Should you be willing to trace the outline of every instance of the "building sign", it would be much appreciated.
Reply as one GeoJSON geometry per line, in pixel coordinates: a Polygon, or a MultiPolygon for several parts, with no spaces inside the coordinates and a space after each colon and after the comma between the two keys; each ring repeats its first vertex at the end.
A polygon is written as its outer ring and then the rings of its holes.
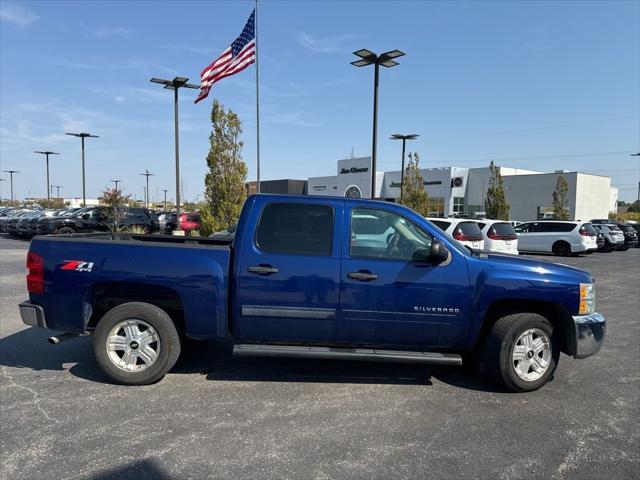
{"type": "Polygon", "coordinates": [[[451,179],[451,187],[461,187],[463,184],[463,177],[456,177],[451,179]]]}
{"type": "MultiPolygon", "coordinates": [[[[423,181],[423,185],[438,185],[442,184],[442,181],[438,181],[440,180],[436,181],[423,181]]],[[[400,188],[401,184],[400,182],[391,182],[389,185],[389,187],[394,188],[400,188]]]]}
{"type": "Polygon", "coordinates": [[[359,173],[363,173],[368,171],[367,167],[360,168],[356,167],[353,167],[349,168],[343,168],[340,170],[340,174],[359,173]]]}

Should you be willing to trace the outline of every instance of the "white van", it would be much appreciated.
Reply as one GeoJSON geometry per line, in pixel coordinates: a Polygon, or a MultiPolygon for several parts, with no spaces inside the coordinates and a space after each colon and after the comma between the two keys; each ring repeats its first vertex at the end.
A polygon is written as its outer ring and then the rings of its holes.
{"type": "Polygon", "coordinates": [[[484,249],[484,239],[477,221],[467,219],[453,218],[439,218],[427,217],[425,218],[444,231],[464,245],[474,249],[484,249]]]}
{"type": "Polygon", "coordinates": [[[557,255],[566,255],[597,250],[597,233],[591,224],[579,221],[547,221],[542,220],[538,221],[522,223],[514,228],[518,236],[518,251],[543,252],[553,253],[557,255]]]}
{"type": "Polygon", "coordinates": [[[518,236],[514,230],[513,226],[509,222],[501,220],[483,220],[478,222],[480,228],[484,239],[484,250],[517,255],[518,255],[518,236]]]}

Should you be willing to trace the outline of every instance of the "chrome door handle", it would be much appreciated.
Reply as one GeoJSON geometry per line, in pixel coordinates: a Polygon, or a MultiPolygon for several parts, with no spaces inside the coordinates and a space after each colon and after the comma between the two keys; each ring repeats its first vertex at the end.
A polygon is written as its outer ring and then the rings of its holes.
{"type": "Polygon", "coordinates": [[[273,267],[269,265],[260,265],[256,266],[248,267],[248,272],[260,274],[258,275],[268,275],[272,274],[277,273],[279,272],[278,268],[273,267]]]}
{"type": "Polygon", "coordinates": [[[362,281],[367,281],[374,280],[378,278],[378,275],[368,272],[360,271],[358,272],[350,272],[347,274],[348,278],[354,279],[362,281]]]}

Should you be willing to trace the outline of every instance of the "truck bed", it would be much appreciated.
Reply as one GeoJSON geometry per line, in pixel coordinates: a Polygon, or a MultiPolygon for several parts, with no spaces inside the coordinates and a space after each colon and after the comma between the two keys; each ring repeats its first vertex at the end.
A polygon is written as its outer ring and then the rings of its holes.
{"type": "Polygon", "coordinates": [[[92,233],[67,235],[37,236],[32,241],[30,251],[44,258],[44,294],[31,296],[47,310],[47,326],[55,330],[78,333],[89,330],[105,310],[132,297],[142,298],[180,313],[179,321],[190,335],[197,338],[214,338],[228,336],[228,279],[231,257],[231,240],[202,237],[182,237],[166,235],[142,235],[119,233],[92,233]]]}

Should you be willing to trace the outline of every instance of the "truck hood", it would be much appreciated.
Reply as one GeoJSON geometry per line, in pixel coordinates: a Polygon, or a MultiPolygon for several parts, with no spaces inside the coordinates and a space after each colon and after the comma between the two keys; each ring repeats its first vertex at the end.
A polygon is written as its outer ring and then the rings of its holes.
{"type": "Polygon", "coordinates": [[[561,276],[574,279],[576,283],[592,283],[594,280],[592,274],[586,271],[570,266],[549,261],[527,258],[520,256],[483,252],[478,255],[478,259],[486,262],[497,268],[508,270],[521,271],[525,271],[549,278],[561,276]]]}

